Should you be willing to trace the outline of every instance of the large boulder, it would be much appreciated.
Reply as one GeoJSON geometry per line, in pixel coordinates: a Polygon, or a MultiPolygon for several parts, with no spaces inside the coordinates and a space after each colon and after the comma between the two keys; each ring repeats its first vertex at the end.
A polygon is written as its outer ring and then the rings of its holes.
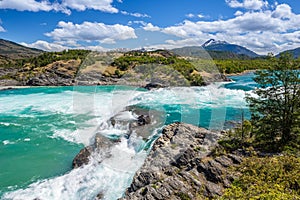
{"type": "Polygon", "coordinates": [[[221,135],[219,133],[210,131],[205,129],[182,123],[175,123],[165,127],[160,137],[155,142],[142,168],[136,173],[130,186],[127,190],[122,200],[135,200],[143,199],[147,200],[158,199],[201,199],[207,197],[211,198],[222,194],[224,188],[229,187],[230,183],[234,180],[234,176],[228,172],[228,167],[235,165],[237,163],[241,162],[241,158],[235,155],[221,156],[214,158],[209,155],[213,147],[217,145],[217,141],[221,135]]]}
{"type": "Polygon", "coordinates": [[[119,142],[119,140],[114,140],[107,138],[104,136],[100,134],[96,134],[95,139],[94,137],[94,142],[93,144],[82,149],[80,151],[75,157],[73,160],[72,164],[73,168],[77,168],[89,163],[91,155],[94,153],[99,153],[103,154],[104,158],[110,156],[109,151],[110,147],[115,143],[119,142]]]}
{"type": "MultiPolygon", "coordinates": [[[[124,127],[126,134],[119,136],[129,138],[133,132],[138,136],[143,138],[143,139],[147,140],[152,133],[155,128],[162,126],[163,121],[159,120],[161,113],[157,111],[154,111],[140,108],[135,106],[131,106],[126,108],[125,110],[119,113],[103,124],[103,129],[101,125],[90,146],[88,146],[80,150],[80,151],[73,160],[72,164],[73,168],[77,168],[85,164],[89,163],[91,156],[95,155],[96,156],[100,154],[103,159],[110,157],[110,150],[112,146],[120,142],[120,138],[111,139],[101,134],[101,131],[111,128],[110,126],[115,126],[124,127]],[[136,117],[132,118],[128,117],[127,115],[133,115],[136,117]]],[[[97,162],[103,162],[101,160],[97,162]]]]}

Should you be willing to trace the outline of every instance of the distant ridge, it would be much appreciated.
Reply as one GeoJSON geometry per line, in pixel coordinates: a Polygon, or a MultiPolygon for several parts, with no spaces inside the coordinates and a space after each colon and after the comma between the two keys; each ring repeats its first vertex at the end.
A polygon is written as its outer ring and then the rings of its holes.
{"type": "Polygon", "coordinates": [[[0,57],[1,59],[5,58],[10,60],[11,59],[18,59],[27,58],[31,57],[36,56],[42,53],[43,51],[38,49],[26,47],[11,41],[0,39],[0,57]]]}
{"type": "Polygon", "coordinates": [[[291,53],[289,54],[293,55],[294,58],[299,58],[300,56],[300,47],[297,48],[285,51],[282,52],[277,55],[276,57],[279,57],[281,54],[286,53],[291,53]]]}

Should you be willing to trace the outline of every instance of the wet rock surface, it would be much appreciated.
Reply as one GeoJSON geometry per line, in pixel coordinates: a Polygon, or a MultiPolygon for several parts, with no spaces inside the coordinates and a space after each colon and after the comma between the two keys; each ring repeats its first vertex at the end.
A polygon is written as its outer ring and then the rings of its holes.
{"type": "MultiPolygon", "coordinates": [[[[92,141],[90,146],[85,147],[82,149],[80,151],[73,160],[72,164],[73,168],[77,168],[89,163],[90,159],[93,154],[100,154],[104,159],[110,157],[110,150],[112,146],[120,142],[120,137],[130,138],[132,134],[138,137],[142,137],[144,140],[148,140],[154,129],[162,126],[164,121],[159,119],[161,115],[160,112],[144,109],[134,106],[130,106],[113,117],[99,127],[99,132],[95,136],[92,141]],[[114,138],[110,138],[102,134],[101,130],[108,130],[118,126],[119,129],[124,130],[124,134],[118,137],[114,138]]],[[[101,160],[98,162],[102,162],[101,160]]]]}
{"type": "Polygon", "coordinates": [[[202,199],[205,197],[213,197],[221,195],[224,189],[229,186],[234,179],[235,175],[231,174],[228,169],[230,167],[240,163],[242,160],[241,156],[231,154],[214,157],[210,156],[211,149],[215,146],[220,136],[219,133],[209,131],[205,129],[182,123],[175,123],[165,127],[160,137],[155,142],[144,164],[134,177],[132,183],[121,200],[160,199],[202,199]]]}
{"type": "Polygon", "coordinates": [[[98,153],[105,154],[104,157],[109,157],[109,148],[114,144],[119,142],[119,140],[115,140],[109,139],[99,134],[97,134],[94,139],[94,143],[93,144],[82,149],[80,151],[75,157],[73,160],[72,165],[73,168],[77,168],[82,166],[83,165],[88,164],[91,155],[96,152],[98,153]]]}

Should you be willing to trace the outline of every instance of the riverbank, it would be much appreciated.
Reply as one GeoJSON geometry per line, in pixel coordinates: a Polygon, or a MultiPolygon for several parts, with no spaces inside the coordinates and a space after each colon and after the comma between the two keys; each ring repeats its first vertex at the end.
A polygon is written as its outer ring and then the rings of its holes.
{"type": "Polygon", "coordinates": [[[226,74],[225,72],[225,76],[241,76],[247,74],[256,72],[258,70],[245,70],[245,71],[238,73],[234,73],[226,74]]]}
{"type": "Polygon", "coordinates": [[[0,86],[0,91],[3,90],[11,90],[16,89],[29,88],[33,86],[0,86]]]}

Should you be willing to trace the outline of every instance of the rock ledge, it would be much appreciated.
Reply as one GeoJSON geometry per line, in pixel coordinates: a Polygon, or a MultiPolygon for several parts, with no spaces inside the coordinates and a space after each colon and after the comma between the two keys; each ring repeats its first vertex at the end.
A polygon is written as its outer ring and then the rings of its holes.
{"type": "Polygon", "coordinates": [[[187,199],[202,199],[205,197],[213,197],[222,195],[224,188],[229,187],[235,176],[229,172],[228,168],[242,162],[242,157],[232,154],[215,157],[208,156],[212,148],[217,145],[217,141],[221,135],[218,133],[213,132],[187,124],[181,123],[173,123],[164,128],[162,134],[155,142],[144,164],[134,177],[131,185],[126,191],[122,200],[135,200],[170,199],[174,200],[187,199]]]}

